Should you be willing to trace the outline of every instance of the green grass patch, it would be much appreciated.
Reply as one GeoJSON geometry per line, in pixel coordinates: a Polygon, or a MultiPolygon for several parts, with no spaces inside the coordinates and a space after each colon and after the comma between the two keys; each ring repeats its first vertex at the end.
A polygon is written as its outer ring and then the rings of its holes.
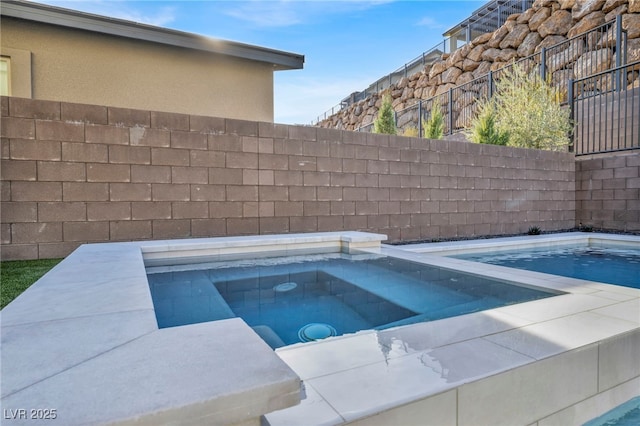
{"type": "Polygon", "coordinates": [[[0,262],[0,279],[1,283],[0,298],[0,309],[3,308],[62,260],[63,259],[46,259],[42,260],[14,261],[0,262]]]}

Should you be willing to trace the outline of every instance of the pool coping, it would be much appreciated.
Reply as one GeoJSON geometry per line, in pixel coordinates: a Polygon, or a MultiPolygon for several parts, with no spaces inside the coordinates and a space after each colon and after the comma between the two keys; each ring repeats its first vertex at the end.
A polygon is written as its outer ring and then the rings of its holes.
{"type": "MultiPolygon", "coordinates": [[[[591,357],[594,346],[617,338],[640,342],[640,290],[522,271],[516,274],[510,269],[409,251],[406,246],[381,246],[384,235],[353,232],[326,233],[97,244],[83,245],[0,312],[2,331],[2,410],[54,409],[57,413],[51,424],[150,424],[165,423],[196,424],[206,421],[229,424],[247,422],[255,424],[261,414],[272,425],[304,423],[335,424],[374,419],[424,400],[449,409],[454,400],[456,417],[465,418],[459,401],[464,400],[461,386],[477,385],[506,373],[560,357],[591,357]],[[207,254],[229,254],[274,249],[281,251],[360,251],[387,254],[499,279],[566,292],[560,296],[427,323],[414,324],[382,331],[367,331],[308,344],[290,346],[273,352],[240,318],[164,329],[157,328],[143,259],[161,259],[168,252],[187,258],[207,254]],[[300,395],[301,379],[305,392],[300,395]]],[[[630,369],[631,376],[623,374],[625,383],[640,383],[640,371],[630,369]]],[[[13,418],[8,424],[30,424],[30,419],[13,418]]],[[[612,382],[605,373],[597,383],[612,382]]]]}
{"type": "Polygon", "coordinates": [[[576,244],[611,243],[623,246],[628,245],[637,246],[640,236],[620,234],[577,232],[560,233],[480,239],[399,245],[389,246],[408,251],[420,253],[429,253],[440,256],[448,256],[481,252],[506,250],[527,249],[541,247],[556,247],[576,244]]]}

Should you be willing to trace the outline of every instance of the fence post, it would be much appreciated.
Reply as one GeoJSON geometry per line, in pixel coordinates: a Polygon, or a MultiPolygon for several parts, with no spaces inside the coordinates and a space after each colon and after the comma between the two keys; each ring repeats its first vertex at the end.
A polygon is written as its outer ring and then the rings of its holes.
{"type": "Polygon", "coordinates": [[[448,118],[449,124],[448,131],[447,135],[448,135],[452,134],[453,126],[453,94],[452,89],[451,87],[448,91],[448,118]]]}
{"type": "Polygon", "coordinates": [[[616,62],[615,66],[619,68],[622,64],[621,61],[623,52],[622,45],[622,15],[616,15],[616,54],[617,52],[616,58],[616,62]]]}
{"type": "Polygon", "coordinates": [[[418,103],[418,137],[422,137],[422,101],[421,99],[418,103]]]}
{"type": "Polygon", "coordinates": [[[569,114],[569,118],[571,125],[571,129],[569,132],[569,143],[568,152],[575,152],[575,142],[574,138],[575,138],[574,130],[575,126],[574,121],[575,108],[574,99],[574,80],[569,78],[568,85],[568,98],[569,114]]]}
{"type": "Polygon", "coordinates": [[[493,96],[493,71],[490,70],[488,74],[488,86],[487,99],[491,99],[493,96]]]}
{"type": "MultiPolygon", "coordinates": [[[[623,35],[622,26],[622,15],[616,15],[616,60],[615,67],[618,68],[622,65],[622,56],[627,50],[622,48],[622,33],[623,35]]],[[[620,70],[618,69],[615,73],[614,80],[615,78],[615,91],[620,91],[622,87],[622,83],[620,70]]],[[[626,58],[625,60],[625,66],[626,64],[626,58]]]]}
{"type": "Polygon", "coordinates": [[[540,74],[541,80],[546,81],[547,68],[546,67],[546,47],[543,47],[541,50],[540,74]]]}

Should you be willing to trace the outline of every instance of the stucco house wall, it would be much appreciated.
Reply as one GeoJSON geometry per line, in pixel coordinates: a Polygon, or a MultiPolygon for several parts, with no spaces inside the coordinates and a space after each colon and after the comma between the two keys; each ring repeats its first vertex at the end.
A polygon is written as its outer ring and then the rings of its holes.
{"type": "Polygon", "coordinates": [[[274,117],[273,73],[278,70],[302,68],[303,56],[232,42],[209,39],[190,34],[47,6],[34,6],[11,2],[3,2],[1,24],[1,55],[11,58],[11,96],[27,98],[171,112],[270,122],[274,117]],[[11,7],[20,11],[26,8],[26,16],[18,16],[11,7]],[[124,35],[107,34],[122,27],[124,35]],[[145,35],[164,41],[160,42],[145,40],[145,35]],[[74,28],[76,17],[81,24],[74,28]],[[190,44],[198,48],[178,46],[190,44]],[[83,22],[92,29],[83,28],[83,22]]]}

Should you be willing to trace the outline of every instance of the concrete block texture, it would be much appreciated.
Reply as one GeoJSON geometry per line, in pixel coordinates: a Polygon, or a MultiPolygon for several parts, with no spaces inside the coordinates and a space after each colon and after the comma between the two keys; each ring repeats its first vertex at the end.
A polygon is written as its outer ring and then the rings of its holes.
{"type": "Polygon", "coordinates": [[[35,120],[36,135],[38,140],[63,141],[80,142],[85,141],[85,126],[83,123],[79,123],[45,120],[35,120]]]}
{"type": "Polygon", "coordinates": [[[34,120],[7,116],[9,117],[3,117],[2,122],[2,126],[0,126],[0,136],[8,138],[35,139],[35,124],[34,120]]]}
{"type": "Polygon", "coordinates": [[[590,226],[597,229],[602,229],[626,231],[640,231],[640,208],[638,192],[640,185],[640,153],[636,150],[606,156],[578,157],[575,165],[576,183],[576,205],[577,217],[576,221],[584,226],[590,226]]]}
{"type": "Polygon", "coordinates": [[[10,158],[16,160],[47,160],[56,161],[61,159],[61,143],[57,141],[42,141],[23,139],[17,139],[15,138],[10,140],[10,158]]]}
{"type": "Polygon", "coordinates": [[[190,118],[188,115],[182,114],[162,112],[151,112],[150,118],[151,122],[151,127],[164,129],[171,130],[177,130],[190,131],[190,118]]]}
{"type": "Polygon", "coordinates": [[[125,145],[129,143],[129,128],[90,124],[85,124],[85,142],[90,143],[101,143],[110,144],[125,145]]]}
{"type": "Polygon", "coordinates": [[[50,120],[60,120],[61,116],[61,105],[59,102],[49,101],[37,101],[32,99],[16,98],[9,98],[9,107],[11,111],[11,115],[16,117],[50,120]]]}
{"type": "Polygon", "coordinates": [[[36,161],[14,161],[2,160],[0,167],[0,175],[3,181],[21,181],[33,181],[37,180],[36,161]]]}
{"type": "Polygon", "coordinates": [[[86,162],[105,163],[109,161],[109,150],[107,145],[78,143],[62,142],[61,146],[62,154],[62,161],[77,162],[86,162]]]}
{"type": "Polygon", "coordinates": [[[15,250],[3,250],[3,258],[64,251],[83,241],[126,239],[125,229],[130,229],[132,238],[209,236],[352,229],[386,233],[391,241],[440,239],[526,232],[532,225],[548,231],[587,225],[625,230],[639,230],[638,191],[640,187],[640,162],[637,150],[593,158],[515,148],[471,145],[455,141],[434,141],[230,119],[2,97],[2,200],[11,203],[1,221],[21,243],[15,250]],[[62,239],[47,250],[38,250],[40,242],[16,235],[13,224],[34,221],[63,226],[62,239]],[[72,227],[84,222],[99,234],[93,236],[72,227]]]}
{"type": "Polygon", "coordinates": [[[122,108],[112,108],[108,108],[108,124],[123,127],[150,127],[151,119],[151,115],[149,111],[138,110],[122,108]]]}
{"type": "Polygon", "coordinates": [[[61,103],[61,119],[65,121],[82,122],[96,124],[108,124],[108,118],[107,107],[103,106],[68,103],[61,103]]]}

